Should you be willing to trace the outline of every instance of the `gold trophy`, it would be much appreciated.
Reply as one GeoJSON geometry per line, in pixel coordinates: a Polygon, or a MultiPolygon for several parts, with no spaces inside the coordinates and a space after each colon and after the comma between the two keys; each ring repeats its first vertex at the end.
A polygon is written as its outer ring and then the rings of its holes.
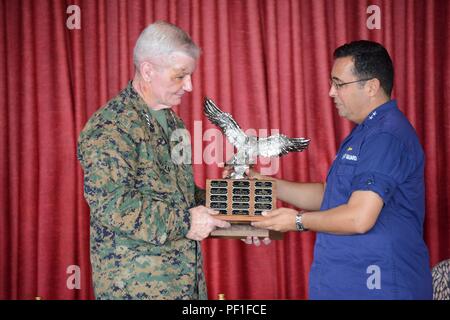
{"type": "Polygon", "coordinates": [[[276,209],[276,183],[271,180],[248,179],[245,173],[257,156],[270,157],[282,156],[290,152],[297,152],[305,150],[309,144],[310,139],[300,138],[289,138],[284,135],[278,134],[263,138],[247,135],[242,130],[230,114],[221,111],[211,99],[205,97],[204,106],[204,113],[211,122],[219,127],[233,146],[238,150],[227,164],[233,167],[233,172],[226,179],[206,179],[206,206],[219,212],[217,218],[228,221],[233,225],[229,228],[214,230],[209,236],[227,238],[245,238],[250,235],[263,238],[282,239],[282,233],[253,227],[249,223],[263,219],[262,212],[276,209]]]}

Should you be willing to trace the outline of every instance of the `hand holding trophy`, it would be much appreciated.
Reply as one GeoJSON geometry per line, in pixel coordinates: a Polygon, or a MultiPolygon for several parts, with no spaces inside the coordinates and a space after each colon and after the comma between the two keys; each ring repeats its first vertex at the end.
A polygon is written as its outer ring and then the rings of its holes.
{"type": "Polygon", "coordinates": [[[234,168],[230,176],[224,179],[208,179],[206,185],[206,206],[219,212],[218,218],[232,223],[232,228],[216,230],[211,233],[211,237],[245,238],[249,236],[277,239],[281,239],[282,235],[268,230],[255,228],[249,225],[250,222],[263,219],[262,212],[276,209],[276,185],[274,181],[270,180],[249,179],[246,174],[257,156],[270,157],[282,156],[290,152],[301,152],[308,147],[310,140],[303,138],[289,138],[282,134],[278,134],[263,138],[246,135],[229,113],[226,113],[219,109],[211,99],[205,97],[204,106],[204,113],[211,122],[219,127],[233,146],[237,149],[236,153],[226,165],[234,168]]]}

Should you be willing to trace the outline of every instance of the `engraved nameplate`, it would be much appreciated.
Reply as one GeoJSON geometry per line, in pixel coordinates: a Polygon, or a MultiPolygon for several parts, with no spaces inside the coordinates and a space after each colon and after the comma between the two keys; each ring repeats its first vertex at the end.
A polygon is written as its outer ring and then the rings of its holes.
{"type": "Polygon", "coordinates": [[[269,211],[276,208],[276,197],[275,182],[268,180],[250,180],[244,179],[240,180],[232,179],[208,179],[206,182],[206,206],[220,212],[219,218],[230,221],[257,221],[261,219],[261,215],[263,211],[269,211]]]}

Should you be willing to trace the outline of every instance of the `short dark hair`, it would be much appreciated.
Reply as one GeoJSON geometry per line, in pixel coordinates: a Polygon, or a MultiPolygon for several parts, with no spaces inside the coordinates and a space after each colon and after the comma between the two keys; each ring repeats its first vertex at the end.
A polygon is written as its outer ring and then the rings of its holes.
{"type": "Polygon", "coordinates": [[[380,84],[385,93],[390,97],[392,92],[394,75],[393,63],[386,49],[380,44],[372,41],[364,40],[358,40],[343,45],[337,48],[334,52],[334,58],[352,57],[354,68],[353,72],[359,79],[370,78],[377,78],[380,82],[380,84]]]}

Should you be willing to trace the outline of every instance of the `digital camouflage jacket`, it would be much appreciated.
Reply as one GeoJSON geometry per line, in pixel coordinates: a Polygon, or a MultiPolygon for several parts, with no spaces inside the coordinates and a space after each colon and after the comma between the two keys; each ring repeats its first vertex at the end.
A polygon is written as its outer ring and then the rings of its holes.
{"type": "Polygon", "coordinates": [[[91,227],[90,236],[91,258],[95,295],[97,299],[206,299],[206,288],[203,271],[200,243],[185,237],[190,227],[190,216],[188,209],[197,205],[195,199],[196,186],[194,182],[191,164],[177,164],[172,161],[171,153],[179,141],[170,141],[171,132],[184,127],[182,120],[170,109],[165,109],[169,132],[165,133],[160,125],[149,113],[147,105],[132,87],[131,81],[124,90],[91,117],[80,135],[78,143],[78,158],[84,170],[84,194],[91,211],[90,223],[91,227]]]}

